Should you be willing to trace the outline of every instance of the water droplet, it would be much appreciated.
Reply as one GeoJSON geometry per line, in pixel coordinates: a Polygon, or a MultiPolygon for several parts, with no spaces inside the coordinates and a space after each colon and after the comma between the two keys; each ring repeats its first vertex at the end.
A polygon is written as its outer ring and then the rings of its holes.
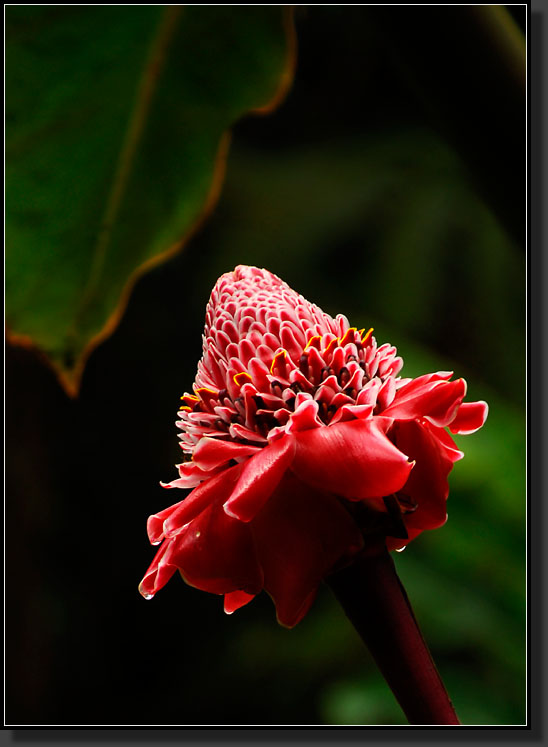
{"type": "Polygon", "coordinates": [[[159,540],[157,540],[150,543],[154,546],[160,545],[162,541],[160,538],[159,540]]]}
{"type": "Polygon", "coordinates": [[[149,600],[153,598],[155,594],[144,591],[141,583],[138,588],[140,594],[142,595],[144,599],[149,600]]]}
{"type": "Polygon", "coordinates": [[[403,552],[406,548],[406,546],[404,546],[400,548],[396,548],[396,552],[403,552]]]}
{"type": "Polygon", "coordinates": [[[201,534],[201,532],[200,531],[196,531],[195,536],[197,538],[199,538],[201,534]]]}

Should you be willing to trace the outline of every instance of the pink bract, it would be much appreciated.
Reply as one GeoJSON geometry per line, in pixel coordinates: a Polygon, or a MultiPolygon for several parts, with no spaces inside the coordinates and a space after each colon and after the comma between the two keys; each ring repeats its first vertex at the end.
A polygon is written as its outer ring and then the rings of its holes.
{"type": "Polygon", "coordinates": [[[342,314],[333,319],[267,270],[242,265],[218,279],[207,306],[202,355],[192,393],[183,395],[178,424],[184,459],[178,467],[179,477],[166,488],[194,488],[184,500],[148,518],[149,541],[162,545],[139,587],[144,597],[151,598],[178,569],[188,584],[225,597],[225,610],[231,614],[264,588],[275,602],[279,623],[292,628],[306,614],[323,577],[350,562],[362,549],[369,533],[384,534],[389,549],[400,549],[423,530],[437,528],[445,522],[449,471],[462,454],[447,431],[466,434],[479,430],[488,415],[486,402],[463,403],[467,383],[462,379],[451,381],[452,372],[436,372],[408,380],[399,376],[403,363],[391,344],[378,346],[370,331],[355,329],[342,314]]]}

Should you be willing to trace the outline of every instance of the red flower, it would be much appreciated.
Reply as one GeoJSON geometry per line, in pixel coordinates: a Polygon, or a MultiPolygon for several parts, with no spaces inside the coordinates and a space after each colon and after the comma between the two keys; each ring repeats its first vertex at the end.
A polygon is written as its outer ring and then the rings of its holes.
{"type": "Polygon", "coordinates": [[[187,583],[205,591],[225,595],[225,611],[230,613],[248,602],[264,588],[275,601],[279,623],[291,627],[301,620],[310,606],[322,577],[343,566],[360,552],[369,533],[383,532],[389,549],[401,548],[423,530],[441,526],[446,520],[447,477],[455,461],[463,457],[445,428],[455,433],[472,433],[484,424],[488,410],[485,402],[463,403],[467,382],[442,371],[411,380],[397,376],[403,364],[392,345],[377,345],[371,331],[356,330],[342,314],[333,319],[266,270],[241,265],[218,280],[207,307],[203,349],[193,393],[184,395],[178,424],[185,460],[178,466],[179,476],[167,488],[195,488],[184,500],[148,518],[148,532],[151,543],[162,544],[139,589],[149,599],[179,570],[187,583]]]}

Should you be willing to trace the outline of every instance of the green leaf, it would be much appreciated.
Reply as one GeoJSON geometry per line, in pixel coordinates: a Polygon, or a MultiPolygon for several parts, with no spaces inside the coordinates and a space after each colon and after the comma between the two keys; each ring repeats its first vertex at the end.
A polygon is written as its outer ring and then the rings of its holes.
{"type": "Polygon", "coordinates": [[[29,341],[47,355],[69,392],[75,393],[88,352],[116,326],[134,281],[145,269],[175,253],[215,203],[224,172],[228,140],[227,129],[247,111],[267,112],[281,100],[291,80],[294,60],[290,10],[274,6],[11,6],[6,9],[6,187],[6,296],[7,322],[12,340],[29,341]]]}

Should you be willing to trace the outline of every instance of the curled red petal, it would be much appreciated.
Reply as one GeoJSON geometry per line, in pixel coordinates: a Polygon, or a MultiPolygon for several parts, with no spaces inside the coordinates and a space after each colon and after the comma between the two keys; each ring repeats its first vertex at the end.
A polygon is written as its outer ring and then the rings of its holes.
{"type": "Polygon", "coordinates": [[[191,522],[184,532],[172,539],[173,547],[169,560],[177,566],[186,583],[204,591],[217,594],[224,594],[239,590],[252,594],[259,593],[263,586],[263,575],[257,556],[254,539],[248,525],[229,516],[224,512],[221,503],[210,506],[191,522]]]}
{"type": "Polygon", "coordinates": [[[183,504],[187,505],[187,498],[155,514],[149,516],[147,522],[147,533],[151,544],[156,545],[160,543],[164,538],[164,522],[175,512],[183,507],[183,504]]]}
{"type": "Polygon", "coordinates": [[[449,491],[448,476],[452,468],[454,460],[449,456],[443,443],[437,438],[434,430],[415,421],[400,421],[394,424],[391,434],[399,448],[406,451],[416,463],[406,483],[401,489],[401,494],[417,504],[416,511],[404,515],[404,522],[407,528],[419,531],[436,528],[444,524],[446,520],[446,503],[449,491]]]}
{"type": "Polygon", "coordinates": [[[228,462],[232,459],[236,459],[251,456],[260,450],[260,446],[245,445],[236,442],[204,437],[198,443],[194,450],[192,458],[194,463],[202,470],[212,470],[228,462]]]}
{"type": "Polygon", "coordinates": [[[488,414],[488,405],[484,400],[470,403],[463,403],[459,408],[456,416],[448,426],[452,433],[467,435],[475,432],[484,425],[488,414]]]}
{"type": "Polygon", "coordinates": [[[264,572],[264,586],[274,601],[279,622],[286,627],[293,627],[303,618],[312,602],[320,581],[341,559],[349,557],[359,552],[363,544],[362,536],[354,520],[336,496],[302,483],[289,471],[261,512],[257,514],[250,526],[255,537],[258,555],[264,572]]]}
{"type": "Polygon", "coordinates": [[[312,399],[307,399],[304,401],[300,402],[290,417],[289,424],[286,429],[288,433],[306,430],[313,428],[321,427],[323,424],[318,415],[318,403],[312,399]]]}
{"type": "Polygon", "coordinates": [[[345,422],[357,419],[367,419],[372,415],[374,408],[374,404],[368,404],[364,405],[343,405],[335,414],[330,422],[331,427],[340,422],[345,422]]]}
{"type": "Polygon", "coordinates": [[[281,603],[277,603],[276,608],[276,618],[278,623],[284,627],[290,629],[294,627],[306,616],[315,599],[319,584],[304,598],[304,599],[298,608],[293,609],[289,608],[281,603]]]}
{"type": "Polygon", "coordinates": [[[178,466],[180,477],[169,483],[160,482],[161,486],[168,489],[173,488],[180,488],[184,489],[188,488],[192,488],[200,484],[202,481],[207,479],[212,476],[215,472],[200,469],[194,462],[184,462],[178,466]]]}
{"type": "Polygon", "coordinates": [[[246,592],[238,590],[224,594],[224,610],[226,614],[231,614],[238,609],[239,609],[247,604],[253,599],[255,595],[246,593],[246,592]]]}
{"type": "Polygon", "coordinates": [[[444,450],[445,454],[450,461],[454,463],[454,462],[458,461],[464,457],[464,452],[459,449],[451,436],[447,432],[445,428],[441,428],[434,426],[426,421],[424,425],[436,438],[440,447],[444,450]]]}
{"type": "Polygon", "coordinates": [[[374,417],[367,420],[355,420],[300,432],[296,436],[297,447],[292,468],[299,478],[308,484],[330,491],[343,497],[356,500],[392,494],[404,485],[412,468],[406,456],[386,437],[385,432],[391,423],[388,419],[374,417]]]}
{"type": "Polygon", "coordinates": [[[175,509],[167,515],[163,524],[163,530],[166,537],[173,537],[198,516],[212,504],[217,504],[227,499],[242,469],[242,465],[235,465],[198,486],[181,502],[171,508],[175,509]]]}
{"type": "Polygon", "coordinates": [[[461,403],[466,393],[466,383],[464,379],[459,379],[453,382],[436,379],[432,379],[421,386],[416,386],[416,380],[398,390],[392,403],[382,414],[397,420],[414,420],[420,418],[426,418],[435,425],[441,427],[448,425],[454,418],[461,403]]]}
{"type": "Polygon", "coordinates": [[[267,446],[245,463],[240,477],[230,497],[224,505],[224,510],[228,515],[245,522],[251,521],[269,498],[293,460],[295,452],[295,440],[292,435],[288,435],[267,446]]]}
{"type": "Polygon", "coordinates": [[[252,441],[265,446],[268,440],[260,434],[248,428],[237,423],[232,423],[229,428],[229,432],[232,438],[239,438],[252,441]]]}
{"type": "Polygon", "coordinates": [[[401,387],[400,391],[405,390],[408,395],[417,391],[424,389],[425,385],[440,381],[449,381],[453,375],[453,371],[439,371],[434,373],[424,374],[413,379],[409,379],[407,384],[401,387]]]}
{"type": "Polygon", "coordinates": [[[165,541],[156,554],[143,579],[139,585],[139,591],[144,598],[150,599],[167,583],[176,571],[177,567],[169,562],[168,552],[170,548],[170,541],[165,541]]]}

